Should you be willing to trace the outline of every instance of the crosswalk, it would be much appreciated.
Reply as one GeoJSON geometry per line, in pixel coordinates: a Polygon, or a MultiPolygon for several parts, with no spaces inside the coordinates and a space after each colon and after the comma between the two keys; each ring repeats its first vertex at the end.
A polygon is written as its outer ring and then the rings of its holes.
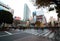
{"type": "Polygon", "coordinates": [[[35,30],[37,29],[29,29],[23,30],[15,29],[17,30],[9,31],[4,31],[3,34],[6,33],[8,34],[2,35],[1,36],[1,37],[6,36],[18,34],[23,33],[27,33],[35,35],[40,36],[51,38],[55,37],[54,36],[54,32],[51,31],[47,29],[41,30],[42,29],[35,30]]]}
{"type": "Polygon", "coordinates": [[[11,35],[13,34],[7,31],[3,31],[6,33],[10,35],[11,35]]]}
{"type": "Polygon", "coordinates": [[[51,31],[46,34],[42,36],[48,36],[51,32],[51,31]]]}
{"type": "Polygon", "coordinates": [[[55,33],[51,33],[49,36],[49,38],[53,38],[54,34],[55,33]]]}
{"type": "Polygon", "coordinates": [[[46,29],[42,30],[40,28],[40,30],[28,29],[24,31],[24,32],[35,35],[40,36],[51,38],[55,37],[54,36],[54,32],[51,31],[46,29]]]}

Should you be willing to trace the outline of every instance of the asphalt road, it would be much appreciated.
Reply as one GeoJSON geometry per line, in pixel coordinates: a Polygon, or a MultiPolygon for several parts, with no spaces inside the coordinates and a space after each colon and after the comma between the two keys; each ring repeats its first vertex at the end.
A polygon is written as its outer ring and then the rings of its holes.
{"type": "Polygon", "coordinates": [[[51,39],[47,39],[49,38],[53,38],[54,33],[48,30],[49,29],[44,29],[43,32],[40,28],[39,30],[33,29],[29,29],[23,30],[15,29],[17,30],[4,31],[0,31],[0,41],[42,41],[46,40],[47,41],[51,41],[51,39]],[[46,36],[47,38],[45,38],[46,36]]]}

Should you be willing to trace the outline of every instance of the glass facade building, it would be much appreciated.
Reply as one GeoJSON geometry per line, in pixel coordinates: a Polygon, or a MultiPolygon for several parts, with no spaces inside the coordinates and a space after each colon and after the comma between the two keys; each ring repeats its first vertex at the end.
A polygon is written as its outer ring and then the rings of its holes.
{"type": "Polygon", "coordinates": [[[30,13],[31,13],[29,8],[27,4],[25,2],[24,7],[24,21],[27,21],[29,19],[30,13]]]}

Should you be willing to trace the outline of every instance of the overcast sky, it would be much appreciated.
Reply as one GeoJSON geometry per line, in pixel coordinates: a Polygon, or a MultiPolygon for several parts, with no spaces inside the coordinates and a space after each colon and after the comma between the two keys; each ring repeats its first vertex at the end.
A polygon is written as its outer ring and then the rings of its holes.
{"type": "Polygon", "coordinates": [[[18,16],[22,18],[23,20],[24,8],[24,3],[30,4],[29,5],[28,5],[32,12],[34,10],[34,6],[33,8],[32,4],[28,3],[30,2],[27,0],[0,0],[2,2],[7,5],[13,9],[14,9],[14,16],[18,16]]]}

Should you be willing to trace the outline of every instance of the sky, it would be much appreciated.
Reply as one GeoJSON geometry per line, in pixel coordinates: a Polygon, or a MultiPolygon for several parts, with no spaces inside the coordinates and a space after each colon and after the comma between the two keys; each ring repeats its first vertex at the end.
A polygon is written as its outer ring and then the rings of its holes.
{"type": "MultiPolygon", "coordinates": [[[[26,2],[28,6],[31,11],[31,15],[32,17],[32,12],[36,10],[32,3],[29,2],[29,0],[0,0],[1,2],[7,5],[13,9],[14,9],[14,13],[13,16],[17,16],[21,17],[21,21],[23,19],[24,9],[24,5],[26,2]]],[[[48,22],[49,20],[49,19],[52,15],[55,19],[56,18],[57,21],[57,17],[56,10],[48,12],[47,10],[49,9],[45,8],[41,8],[40,10],[40,14],[44,14],[48,22]],[[53,13],[54,13],[54,14],[53,15],[53,13]]]]}
{"type": "Polygon", "coordinates": [[[13,9],[14,9],[14,16],[18,16],[22,18],[20,19],[23,19],[23,16],[24,4],[25,1],[23,0],[0,0],[2,2],[7,5],[13,9]]]}
{"type": "Polygon", "coordinates": [[[0,0],[1,2],[7,5],[13,9],[14,9],[14,16],[18,16],[22,18],[20,19],[23,19],[24,9],[24,3],[27,3],[32,12],[34,10],[34,6],[33,8],[32,4],[30,4],[28,0],[0,0]]]}

